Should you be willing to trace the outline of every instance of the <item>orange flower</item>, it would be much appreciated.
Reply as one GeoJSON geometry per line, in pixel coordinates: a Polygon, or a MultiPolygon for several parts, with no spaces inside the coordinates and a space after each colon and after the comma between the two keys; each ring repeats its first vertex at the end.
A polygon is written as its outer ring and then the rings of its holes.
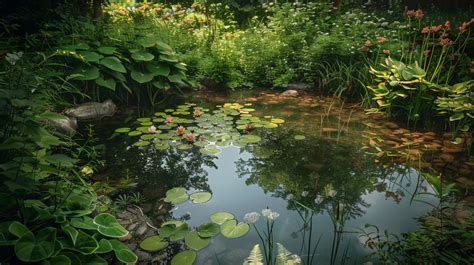
{"type": "Polygon", "coordinates": [[[173,123],[173,117],[171,116],[167,116],[166,121],[166,123],[173,123]]]}
{"type": "Polygon", "coordinates": [[[246,124],[245,129],[249,131],[254,129],[255,127],[253,124],[249,123],[250,124],[246,124]]]}
{"type": "Polygon", "coordinates": [[[364,45],[365,46],[369,47],[373,45],[373,43],[369,40],[367,40],[364,45]]]}
{"type": "Polygon", "coordinates": [[[430,28],[428,27],[424,27],[421,31],[422,34],[425,34],[430,32],[430,28]]]}
{"type": "Polygon", "coordinates": [[[369,47],[364,45],[365,46],[363,46],[357,50],[364,52],[365,52],[369,51],[369,47]]]}
{"type": "Polygon", "coordinates": [[[202,111],[199,109],[195,109],[193,115],[195,117],[200,117],[202,115],[202,111]]]}
{"type": "Polygon", "coordinates": [[[380,37],[377,37],[377,42],[379,43],[383,43],[387,41],[388,40],[384,37],[382,36],[378,36],[380,37]]]}
{"type": "Polygon", "coordinates": [[[192,132],[190,132],[186,134],[186,138],[188,142],[194,142],[194,136],[192,132]]]}
{"type": "Polygon", "coordinates": [[[416,14],[415,10],[407,10],[405,14],[407,17],[414,17],[416,14]]]}
{"type": "Polygon", "coordinates": [[[423,11],[421,9],[417,9],[419,10],[416,10],[415,15],[416,18],[420,20],[423,19],[424,15],[423,11]]]}
{"type": "Polygon", "coordinates": [[[441,30],[442,28],[442,26],[440,25],[436,26],[432,26],[431,28],[431,31],[435,32],[435,33],[441,30]]]}
{"type": "Polygon", "coordinates": [[[179,126],[176,131],[177,133],[177,135],[182,136],[184,134],[185,130],[185,128],[183,126],[179,126]]]}
{"type": "Polygon", "coordinates": [[[446,21],[444,24],[445,29],[447,30],[451,30],[452,26],[451,22],[450,21],[446,21]]]}
{"type": "Polygon", "coordinates": [[[439,43],[442,46],[448,46],[453,44],[453,41],[446,37],[442,38],[440,38],[439,43]]]}

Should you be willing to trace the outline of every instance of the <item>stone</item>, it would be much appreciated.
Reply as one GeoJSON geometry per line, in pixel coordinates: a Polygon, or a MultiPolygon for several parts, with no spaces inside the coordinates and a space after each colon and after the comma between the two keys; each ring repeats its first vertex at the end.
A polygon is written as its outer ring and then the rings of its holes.
{"type": "Polygon", "coordinates": [[[62,133],[72,136],[75,135],[76,131],[78,127],[77,123],[77,119],[73,117],[64,116],[63,118],[59,119],[49,119],[45,121],[45,123],[53,128],[53,130],[62,133]]]}
{"type": "Polygon", "coordinates": [[[135,230],[136,226],[137,228],[137,224],[135,223],[131,224],[127,227],[128,232],[129,231],[131,231],[135,230]]]}
{"type": "Polygon", "coordinates": [[[385,123],[385,126],[390,129],[398,129],[399,127],[396,123],[392,122],[389,122],[385,123]]]}
{"type": "Polygon", "coordinates": [[[282,96],[295,97],[299,96],[299,92],[296,90],[288,89],[290,90],[287,90],[281,93],[280,95],[282,96]]]}
{"type": "Polygon", "coordinates": [[[304,83],[289,83],[287,86],[288,89],[291,90],[307,90],[311,88],[312,87],[308,84],[304,83]]]}
{"type": "Polygon", "coordinates": [[[105,117],[109,117],[114,115],[117,110],[116,106],[111,100],[107,100],[101,103],[99,102],[90,102],[82,104],[66,110],[65,114],[70,117],[74,117],[78,120],[99,120],[105,117]]]}
{"type": "Polygon", "coordinates": [[[149,261],[153,259],[153,257],[150,253],[143,251],[138,248],[134,251],[134,252],[138,258],[139,261],[149,261]]]}
{"type": "Polygon", "coordinates": [[[459,177],[461,178],[456,179],[456,181],[464,185],[465,188],[473,189],[474,187],[474,180],[464,177],[459,177]]]}
{"type": "Polygon", "coordinates": [[[137,236],[141,236],[145,234],[147,232],[148,228],[147,224],[145,223],[143,224],[142,224],[137,228],[135,232],[137,236]]]}

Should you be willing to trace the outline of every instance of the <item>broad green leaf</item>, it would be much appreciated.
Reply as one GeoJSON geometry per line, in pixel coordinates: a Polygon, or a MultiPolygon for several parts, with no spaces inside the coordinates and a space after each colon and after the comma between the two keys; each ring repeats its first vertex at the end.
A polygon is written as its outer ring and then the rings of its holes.
{"type": "Polygon", "coordinates": [[[131,74],[132,79],[141,84],[152,81],[154,76],[153,74],[149,73],[144,73],[139,71],[133,70],[132,69],[131,74]]]}
{"type": "Polygon", "coordinates": [[[210,237],[212,237],[218,234],[220,231],[219,225],[218,225],[214,223],[209,223],[205,224],[202,224],[198,227],[197,231],[199,235],[200,236],[205,238],[210,237]]]}
{"type": "Polygon", "coordinates": [[[215,212],[217,213],[213,213],[210,217],[211,221],[215,223],[220,225],[227,221],[227,220],[231,220],[235,218],[234,215],[228,212],[215,212]]]}
{"type": "Polygon", "coordinates": [[[112,55],[116,50],[116,48],[114,47],[109,47],[105,46],[103,47],[99,47],[97,50],[101,53],[107,55],[112,55]]]}
{"type": "Polygon", "coordinates": [[[176,256],[175,255],[171,261],[171,265],[192,265],[194,262],[197,256],[197,252],[191,250],[187,250],[179,253],[176,256]]]}
{"type": "Polygon", "coordinates": [[[196,192],[192,194],[191,193],[190,198],[193,202],[194,203],[203,203],[207,202],[211,199],[212,195],[211,193],[207,192],[196,192]]]}
{"type": "Polygon", "coordinates": [[[114,250],[114,252],[118,260],[125,263],[135,263],[138,259],[136,255],[125,245],[119,241],[115,239],[111,240],[109,240],[114,250]]]}
{"type": "Polygon", "coordinates": [[[222,224],[221,227],[221,233],[225,236],[223,237],[232,238],[236,238],[241,237],[248,233],[248,232],[250,228],[248,224],[246,223],[238,223],[235,219],[233,220],[229,220],[222,224]]]}
{"type": "Polygon", "coordinates": [[[9,232],[19,238],[20,238],[31,231],[23,224],[19,222],[15,221],[9,225],[8,230],[9,232]]]}
{"type": "Polygon", "coordinates": [[[155,57],[154,55],[148,52],[144,51],[137,51],[139,52],[132,53],[131,56],[134,60],[139,61],[150,61],[154,59],[155,57]]]}
{"type": "Polygon", "coordinates": [[[78,230],[73,227],[69,225],[62,225],[61,228],[63,232],[67,234],[70,238],[73,244],[73,245],[77,243],[76,242],[78,235],[78,230]]]}
{"type": "Polygon", "coordinates": [[[176,187],[171,189],[166,192],[166,196],[164,200],[165,202],[169,202],[176,205],[177,204],[183,203],[186,202],[189,198],[189,196],[184,188],[180,187],[176,187]]]}
{"type": "Polygon", "coordinates": [[[37,262],[45,259],[50,257],[53,253],[55,247],[56,233],[56,229],[51,227],[47,227],[40,230],[35,234],[29,232],[23,235],[15,244],[15,253],[18,258],[22,261],[27,262],[37,262]]]}
{"type": "Polygon", "coordinates": [[[102,234],[109,237],[118,238],[122,237],[127,236],[129,232],[118,223],[114,216],[111,215],[107,213],[101,213],[95,217],[93,221],[98,227],[98,231],[102,234]]]}
{"type": "Polygon", "coordinates": [[[210,242],[210,239],[208,238],[201,238],[196,231],[192,231],[187,234],[185,238],[185,244],[191,249],[198,251],[208,246],[210,242]]]}
{"type": "Polygon", "coordinates": [[[168,245],[169,244],[165,241],[159,236],[151,236],[147,238],[140,243],[140,248],[147,251],[157,251],[166,248],[168,245]]]}
{"type": "Polygon", "coordinates": [[[101,239],[99,242],[99,247],[96,249],[95,253],[100,253],[98,254],[107,253],[113,250],[113,248],[110,242],[106,239],[101,239]]]}
{"type": "Polygon", "coordinates": [[[74,243],[72,247],[64,247],[71,250],[76,251],[82,253],[80,254],[88,255],[93,253],[98,249],[99,245],[96,239],[88,234],[80,230],[78,230],[78,234],[75,245],[74,243]]]}
{"type": "Polygon", "coordinates": [[[113,56],[108,56],[110,57],[106,57],[101,60],[100,59],[100,64],[105,66],[110,69],[121,73],[126,73],[126,69],[118,58],[113,56]]]}
{"type": "Polygon", "coordinates": [[[83,61],[90,62],[98,62],[101,58],[102,60],[103,56],[95,52],[87,51],[78,51],[80,52],[76,52],[85,60],[83,61]]]}
{"type": "Polygon", "coordinates": [[[99,70],[97,67],[93,66],[83,66],[73,71],[72,75],[74,76],[74,79],[84,81],[93,80],[99,78],[100,74],[99,70]]]}
{"type": "Polygon", "coordinates": [[[113,91],[115,91],[116,85],[116,83],[114,79],[105,79],[102,77],[100,77],[95,80],[95,81],[97,85],[108,88],[113,91]]]}
{"type": "Polygon", "coordinates": [[[167,77],[170,73],[170,67],[164,64],[155,63],[157,64],[147,64],[146,68],[147,68],[148,71],[153,74],[156,75],[167,77]]]}

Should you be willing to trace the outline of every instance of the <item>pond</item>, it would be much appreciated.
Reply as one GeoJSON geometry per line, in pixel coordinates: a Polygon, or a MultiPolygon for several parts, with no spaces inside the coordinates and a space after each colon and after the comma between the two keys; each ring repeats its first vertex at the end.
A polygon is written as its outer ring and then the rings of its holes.
{"type": "MultiPolygon", "coordinates": [[[[385,124],[384,118],[367,116],[360,108],[335,99],[315,96],[281,97],[269,92],[239,92],[223,97],[209,95],[205,97],[191,96],[173,102],[173,106],[139,116],[153,118],[136,121],[139,115],[132,111],[124,125],[123,117],[98,127],[107,147],[107,175],[111,180],[126,177],[138,183],[134,189],[146,197],[147,202],[143,209],[151,219],[157,222],[174,219],[185,220],[191,229],[210,222],[210,214],[223,211],[232,213],[239,222],[244,222],[245,213],[260,212],[267,207],[279,214],[273,229],[274,241],[282,244],[291,252],[299,255],[306,265],[310,255],[315,257],[308,263],[317,264],[341,264],[345,262],[360,264],[374,259],[366,257],[371,251],[363,245],[360,232],[366,224],[375,224],[379,229],[399,233],[417,229],[415,218],[433,209],[426,202],[437,205],[437,198],[427,195],[414,195],[419,191],[432,192],[432,188],[423,178],[417,168],[409,163],[396,163],[379,154],[381,150],[368,144],[374,136],[374,124],[385,124]],[[167,145],[165,136],[146,146],[136,146],[139,139],[154,140],[143,136],[129,136],[125,133],[114,133],[115,129],[122,127],[130,128],[156,126],[164,135],[167,130],[175,134],[177,125],[195,129],[194,138],[200,129],[211,130],[217,123],[216,138],[206,140],[217,143],[210,152],[201,150],[204,144],[191,145],[175,135],[167,145]],[[212,192],[212,197],[208,202],[198,204],[188,201],[175,205],[164,202],[165,192],[173,187],[184,187],[190,194],[196,191],[212,192]],[[210,125],[193,123],[193,109],[199,105],[203,121],[208,113],[220,115],[222,109],[237,110],[225,102],[239,102],[238,114],[218,116],[210,125]],[[257,126],[248,128],[244,122],[237,122],[243,115],[251,120],[257,126]],[[236,131],[243,135],[256,135],[244,142],[236,131]],[[160,216],[163,207],[168,210],[165,217],[160,216]],[[170,123],[166,117],[172,115],[175,120],[170,123]],[[245,125],[233,130],[228,127],[245,125]],[[304,215],[309,216],[304,223],[304,215]]],[[[227,238],[220,234],[212,238],[211,243],[199,252],[195,264],[242,264],[260,238],[251,225],[248,234],[238,238],[227,238]]],[[[169,245],[169,252],[176,252],[185,245],[179,242],[169,245]]],[[[265,224],[261,217],[255,224],[262,231],[265,224]]],[[[143,135],[147,135],[147,130],[142,129],[143,135]]],[[[182,136],[187,137],[187,130],[182,136]]]]}

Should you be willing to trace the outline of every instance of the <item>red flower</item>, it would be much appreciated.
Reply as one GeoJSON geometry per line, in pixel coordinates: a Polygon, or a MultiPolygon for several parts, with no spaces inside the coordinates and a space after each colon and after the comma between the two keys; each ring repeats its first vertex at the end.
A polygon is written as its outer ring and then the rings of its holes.
{"type": "Polygon", "coordinates": [[[405,14],[407,17],[414,17],[416,14],[415,10],[407,10],[405,14]]]}
{"type": "Polygon", "coordinates": [[[387,41],[388,40],[384,37],[381,36],[377,37],[377,42],[379,43],[383,43],[387,41]]]}
{"type": "Polygon", "coordinates": [[[425,34],[430,32],[430,28],[428,27],[424,27],[421,31],[422,34],[425,34]]]}
{"type": "Polygon", "coordinates": [[[176,131],[177,133],[177,135],[182,136],[184,134],[185,130],[185,128],[183,126],[179,126],[176,131]]]}
{"type": "Polygon", "coordinates": [[[446,37],[442,37],[444,38],[440,38],[439,43],[442,46],[448,46],[453,44],[453,41],[446,37]]]}
{"type": "Polygon", "coordinates": [[[436,26],[432,26],[431,28],[431,31],[435,32],[435,33],[441,30],[442,28],[442,26],[440,25],[436,26]]]}
{"type": "Polygon", "coordinates": [[[249,131],[253,130],[255,127],[253,124],[249,123],[250,124],[246,124],[245,129],[249,131]]]}
{"type": "Polygon", "coordinates": [[[416,10],[415,15],[415,17],[419,20],[423,19],[424,15],[423,11],[421,9],[417,9],[419,10],[416,10]]]}
{"type": "Polygon", "coordinates": [[[186,134],[186,138],[188,142],[194,142],[194,136],[192,132],[188,132],[190,133],[186,134]]]}

